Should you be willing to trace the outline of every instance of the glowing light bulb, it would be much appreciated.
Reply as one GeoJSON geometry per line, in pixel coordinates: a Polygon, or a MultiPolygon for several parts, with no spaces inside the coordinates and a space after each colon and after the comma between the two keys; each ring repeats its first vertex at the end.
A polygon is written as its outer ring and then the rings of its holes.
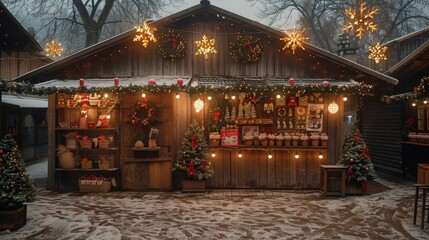
{"type": "Polygon", "coordinates": [[[415,107],[416,105],[416,103],[412,103],[412,106],[415,107]]]}
{"type": "Polygon", "coordinates": [[[108,93],[105,93],[104,96],[106,98],[108,98],[108,93]]]}
{"type": "Polygon", "coordinates": [[[237,99],[236,98],[236,96],[234,95],[230,98],[233,100],[237,99]]]}
{"type": "Polygon", "coordinates": [[[323,159],[323,154],[321,153],[319,153],[319,159],[323,159]]]}
{"type": "Polygon", "coordinates": [[[347,97],[343,97],[343,100],[344,102],[348,100],[348,98],[347,97]]]}
{"type": "Polygon", "coordinates": [[[216,155],[215,152],[212,152],[211,154],[212,158],[215,158],[216,155]]]}
{"type": "Polygon", "coordinates": [[[111,117],[111,115],[109,114],[105,117],[108,119],[112,118],[111,117]]]}
{"type": "Polygon", "coordinates": [[[213,97],[209,96],[207,98],[209,101],[213,99],[211,98],[213,97]]]}
{"type": "Polygon", "coordinates": [[[146,96],[146,94],[144,93],[142,93],[142,97],[145,98],[146,96]]]}
{"type": "Polygon", "coordinates": [[[424,100],[423,103],[426,104],[427,104],[427,100],[424,100]]]}
{"type": "Polygon", "coordinates": [[[276,96],[278,100],[279,99],[281,98],[281,95],[278,95],[276,96]]]}
{"type": "Polygon", "coordinates": [[[176,94],[176,99],[180,99],[180,95],[178,94],[176,94]]]}
{"type": "Polygon", "coordinates": [[[272,157],[272,154],[268,154],[268,159],[272,159],[273,155],[272,157]]]}
{"type": "Polygon", "coordinates": [[[240,158],[244,157],[243,156],[242,153],[239,153],[238,156],[240,158]]]}
{"type": "Polygon", "coordinates": [[[295,155],[296,160],[297,159],[299,158],[299,154],[297,152],[295,155]]]}

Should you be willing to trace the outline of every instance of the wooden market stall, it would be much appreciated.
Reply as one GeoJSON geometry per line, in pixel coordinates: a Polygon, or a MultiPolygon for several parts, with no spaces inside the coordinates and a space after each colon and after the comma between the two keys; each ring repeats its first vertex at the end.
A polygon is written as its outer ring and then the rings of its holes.
{"type": "Polygon", "coordinates": [[[209,153],[216,176],[208,181],[208,186],[214,188],[318,188],[320,184],[320,164],[335,164],[341,152],[345,123],[345,105],[358,102],[360,98],[370,93],[372,83],[396,84],[396,80],[304,42],[305,49],[283,49],[285,42],[279,39],[285,37],[284,33],[252,21],[212,5],[206,0],[200,4],[149,24],[156,29],[157,43],[149,42],[147,47],[133,40],[136,33],[132,30],[85,49],[73,55],[21,76],[16,80],[26,80],[36,83],[39,91],[50,95],[49,107],[50,137],[49,187],[66,190],[77,189],[79,177],[88,174],[103,175],[118,180],[116,189],[131,190],[171,190],[177,183],[171,171],[174,162],[179,155],[183,137],[193,119],[204,125],[207,139],[211,144],[209,153]],[[76,132],[87,139],[112,137],[111,145],[106,149],[93,148],[89,151],[95,156],[114,156],[113,164],[107,169],[94,168],[88,169],[77,168],[69,169],[60,168],[55,148],[60,144],[68,144],[63,132],[76,132]],[[255,133],[264,133],[288,135],[296,137],[303,135],[296,146],[289,146],[285,141],[269,146],[256,145],[261,141],[255,141],[255,133]],[[88,122],[96,122],[112,106],[108,128],[88,128],[88,122]],[[86,108],[86,127],[80,125],[82,99],[88,97],[89,105],[91,100],[97,100],[97,106],[86,108]],[[156,108],[148,124],[135,123],[134,112],[140,112],[137,121],[147,120],[150,110],[148,101],[156,108]],[[148,140],[152,127],[159,131],[156,141],[156,147],[148,148],[148,140]],[[320,143],[312,145],[309,138],[306,146],[304,135],[318,134],[320,143]],[[142,135],[145,148],[135,149],[136,135],[142,135]],[[245,145],[245,132],[252,132],[252,144],[245,145]],[[216,52],[199,55],[205,50],[215,48],[216,52]],[[329,139],[322,144],[320,138],[323,132],[329,139]],[[215,132],[219,133],[218,142],[212,141],[215,132]],[[197,114],[194,107],[202,108],[197,114]],[[350,100],[344,101],[345,95],[350,100]]]}

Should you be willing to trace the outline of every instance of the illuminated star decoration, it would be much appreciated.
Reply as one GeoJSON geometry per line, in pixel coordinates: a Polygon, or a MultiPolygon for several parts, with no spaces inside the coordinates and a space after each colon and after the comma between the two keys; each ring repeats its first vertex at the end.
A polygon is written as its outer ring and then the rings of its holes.
{"type": "Polygon", "coordinates": [[[47,43],[46,46],[45,50],[47,54],[45,54],[49,57],[54,57],[61,56],[62,53],[64,49],[61,47],[61,43],[58,43],[54,41],[56,40],[52,40],[52,41],[47,43]]]}
{"type": "Polygon", "coordinates": [[[157,40],[154,34],[154,32],[158,29],[148,26],[146,20],[142,26],[133,27],[135,28],[137,33],[133,40],[134,41],[141,41],[143,46],[146,48],[149,43],[149,41],[156,42],[157,42],[157,40]]]}
{"type": "Polygon", "coordinates": [[[356,35],[360,40],[364,35],[365,31],[369,31],[372,32],[376,30],[377,26],[372,20],[378,12],[378,9],[374,8],[370,11],[367,10],[365,1],[364,2],[360,4],[360,6],[359,13],[357,9],[351,9],[351,8],[346,10],[346,14],[350,18],[349,22],[347,22],[343,29],[346,32],[355,30],[357,35],[356,35]]]}
{"type": "Polygon", "coordinates": [[[301,49],[305,50],[304,45],[303,47],[302,42],[309,39],[309,37],[303,35],[305,29],[300,30],[302,31],[297,31],[296,28],[295,26],[293,32],[289,33],[290,32],[285,31],[286,36],[283,38],[281,38],[279,39],[285,42],[285,46],[283,48],[284,51],[286,48],[290,48],[292,49],[292,53],[295,54],[295,49],[298,47],[303,48],[301,49]]]}
{"type": "Polygon", "coordinates": [[[197,55],[204,55],[206,60],[207,58],[208,60],[208,54],[211,53],[217,53],[216,49],[214,48],[215,40],[216,39],[208,39],[204,34],[201,41],[195,41],[195,43],[197,47],[198,48],[196,53],[194,54],[197,55]]]}
{"type": "Polygon", "coordinates": [[[380,61],[381,60],[387,60],[386,52],[387,48],[388,47],[381,47],[380,42],[376,42],[378,43],[374,46],[369,46],[370,53],[368,57],[370,58],[368,59],[373,59],[377,65],[380,61]]]}

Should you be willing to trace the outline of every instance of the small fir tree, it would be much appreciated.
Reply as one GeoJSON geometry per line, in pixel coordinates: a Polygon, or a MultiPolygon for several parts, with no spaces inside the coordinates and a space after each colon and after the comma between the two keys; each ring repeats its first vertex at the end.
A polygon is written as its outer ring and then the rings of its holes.
{"type": "Polygon", "coordinates": [[[184,171],[188,179],[192,179],[199,180],[206,179],[213,176],[214,172],[211,165],[211,162],[207,159],[208,145],[204,135],[204,131],[197,121],[191,123],[188,133],[186,131],[182,144],[181,153],[178,159],[175,164],[173,171],[184,171]]]}
{"type": "Polygon", "coordinates": [[[361,136],[357,125],[354,125],[346,137],[343,147],[343,152],[340,158],[339,164],[345,165],[348,169],[346,170],[347,182],[365,182],[369,180],[373,180],[376,176],[373,164],[372,164],[368,149],[365,142],[361,136]]]}
{"type": "Polygon", "coordinates": [[[35,197],[36,191],[34,186],[26,171],[24,162],[15,140],[13,139],[12,135],[8,134],[0,142],[0,209],[5,210],[14,209],[22,206],[24,202],[32,201],[35,197]]]}

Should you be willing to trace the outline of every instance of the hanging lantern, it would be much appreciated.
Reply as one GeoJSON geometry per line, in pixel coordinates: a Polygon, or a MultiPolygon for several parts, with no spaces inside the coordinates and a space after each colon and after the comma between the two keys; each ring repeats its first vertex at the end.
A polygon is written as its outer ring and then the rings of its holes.
{"type": "Polygon", "coordinates": [[[194,102],[194,107],[197,113],[201,111],[202,110],[204,106],[204,102],[199,98],[194,102]]]}
{"type": "Polygon", "coordinates": [[[331,103],[328,105],[328,111],[332,114],[334,114],[338,112],[339,108],[339,107],[335,102],[335,101],[331,103]]]}

